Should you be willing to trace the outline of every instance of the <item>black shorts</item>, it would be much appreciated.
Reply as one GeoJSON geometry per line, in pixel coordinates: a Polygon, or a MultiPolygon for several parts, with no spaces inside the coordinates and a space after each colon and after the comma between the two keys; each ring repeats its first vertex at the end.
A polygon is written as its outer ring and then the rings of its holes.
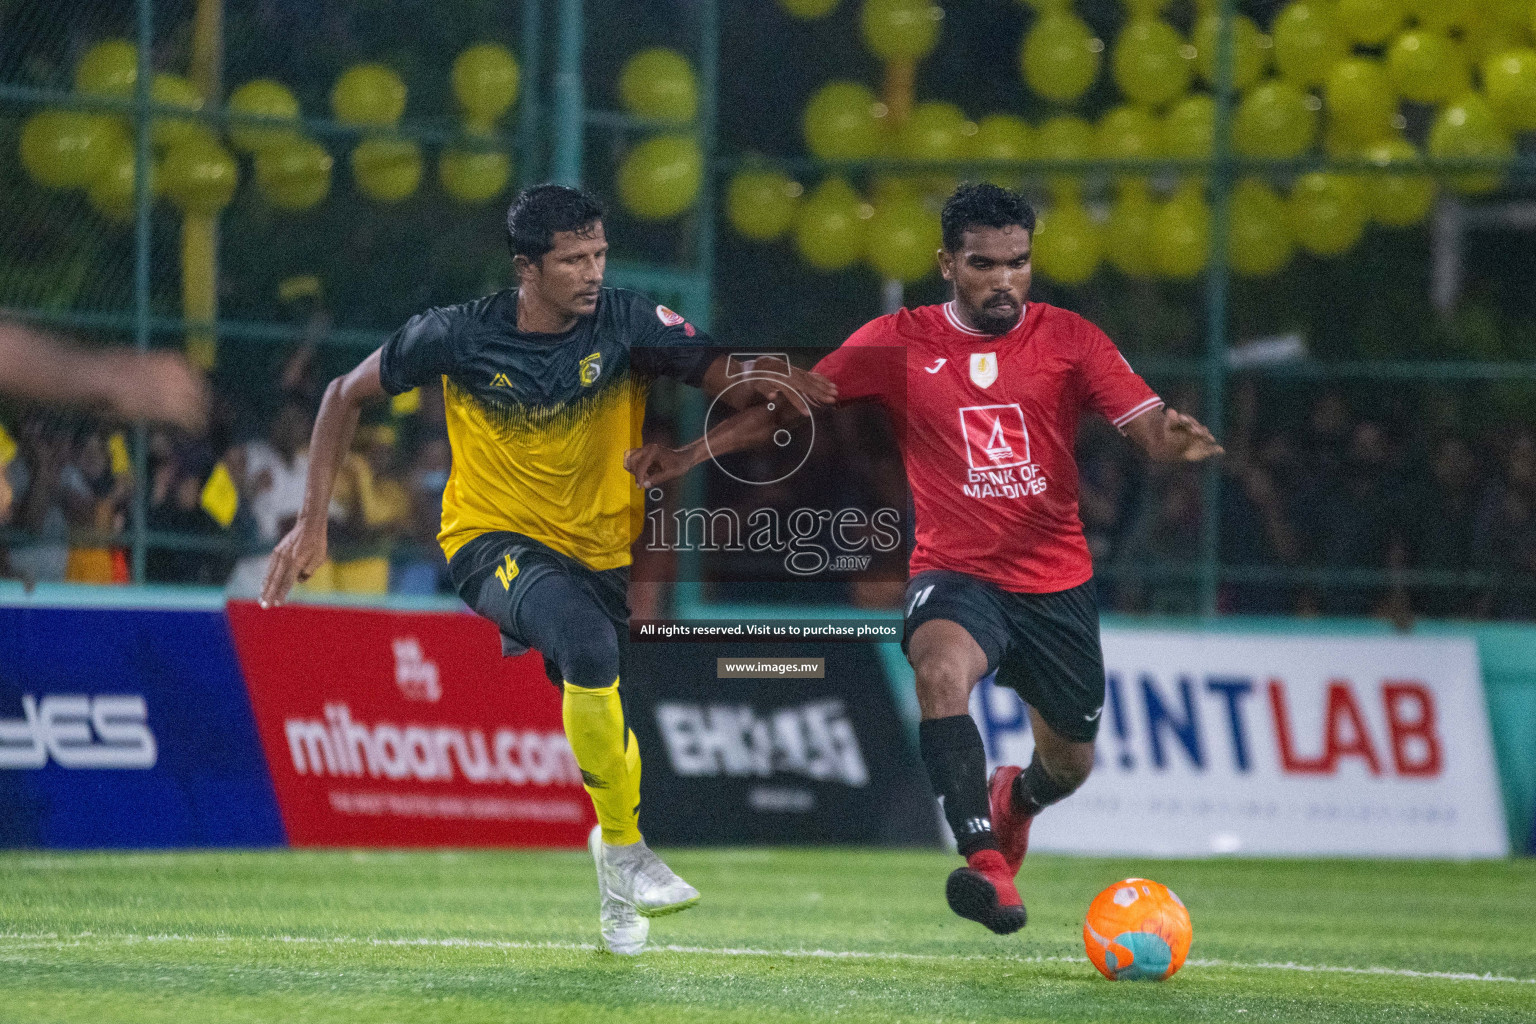
{"type": "Polygon", "coordinates": [[[997,684],[1014,689],[1059,735],[1077,742],[1091,742],[1096,737],[1105,697],[1105,677],[1093,580],[1056,594],[1011,593],[983,580],[946,570],[927,570],[912,577],[906,591],[903,652],[918,627],[934,618],[955,621],[970,633],[987,657],[987,673],[997,671],[997,684]]]}
{"type": "MultiPolygon", "coordinates": [[[[496,624],[500,631],[503,655],[509,657],[525,654],[532,646],[527,638],[529,618],[548,612],[532,602],[525,607],[523,599],[536,582],[553,572],[565,575],[587,593],[614,625],[622,656],[628,640],[629,608],[627,602],[629,571],[627,566],[598,571],[525,535],[509,531],[483,533],[462,546],[449,562],[449,575],[460,598],[476,612],[496,624]]],[[[562,674],[545,650],[546,673],[554,684],[560,686],[562,674]]]]}

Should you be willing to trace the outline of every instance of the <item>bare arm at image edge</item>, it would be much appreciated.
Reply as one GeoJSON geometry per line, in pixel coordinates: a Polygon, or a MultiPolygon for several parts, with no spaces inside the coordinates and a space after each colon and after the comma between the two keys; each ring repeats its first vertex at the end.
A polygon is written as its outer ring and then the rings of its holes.
{"type": "Polygon", "coordinates": [[[306,580],[327,560],[328,511],[338,471],[351,447],[362,406],[387,396],[380,377],[381,350],[375,350],[349,373],[332,381],[326,389],[312,431],[304,498],[296,524],[273,550],[259,600],[264,608],[281,603],[295,584],[306,580]]]}
{"type": "Polygon", "coordinates": [[[200,432],[207,421],[208,394],[202,375],[179,354],[163,351],[140,352],[120,347],[96,349],[82,347],[14,322],[0,322],[0,391],[14,397],[42,402],[101,408],[122,420],[148,420],[171,423],[193,432],[200,432]]]}

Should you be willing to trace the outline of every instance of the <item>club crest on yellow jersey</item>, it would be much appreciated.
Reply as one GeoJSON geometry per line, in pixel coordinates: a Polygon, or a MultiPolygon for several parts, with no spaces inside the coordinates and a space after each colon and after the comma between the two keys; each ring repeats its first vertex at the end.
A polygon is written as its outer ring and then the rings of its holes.
{"type": "Polygon", "coordinates": [[[589,386],[596,382],[601,372],[602,366],[601,352],[593,352],[582,359],[579,364],[579,379],[582,386],[589,386]]]}

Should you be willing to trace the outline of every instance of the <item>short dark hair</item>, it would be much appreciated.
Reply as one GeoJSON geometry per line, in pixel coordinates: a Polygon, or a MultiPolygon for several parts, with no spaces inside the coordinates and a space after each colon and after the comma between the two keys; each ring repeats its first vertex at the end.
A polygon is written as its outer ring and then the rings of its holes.
{"type": "Polygon", "coordinates": [[[553,235],[561,231],[578,231],[604,218],[604,210],[600,200],[581,189],[555,184],[542,184],[519,191],[508,210],[506,225],[507,243],[512,256],[524,255],[536,263],[554,247],[553,235]]]}
{"type": "Polygon", "coordinates": [[[952,253],[962,248],[964,231],[975,227],[1003,228],[1015,224],[1032,233],[1036,224],[1036,213],[1031,204],[1018,192],[988,182],[974,183],[968,182],[960,185],[945,203],[941,215],[943,248],[952,253]]]}

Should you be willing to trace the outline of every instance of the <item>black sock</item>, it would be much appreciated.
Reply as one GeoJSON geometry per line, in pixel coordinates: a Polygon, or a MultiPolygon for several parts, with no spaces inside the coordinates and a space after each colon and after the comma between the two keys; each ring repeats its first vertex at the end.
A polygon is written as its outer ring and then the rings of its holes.
{"type": "Polygon", "coordinates": [[[1068,796],[1076,788],[1064,786],[1055,780],[1045,769],[1037,751],[1024,771],[1015,778],[1012,797],[1014,806],[1027,815],[1034,815],[1044,808],[1068,796]]]}
{"type": "Polygon", "coordinates": [[[979,731],[970,715],[957,715],[944,718],[925,720],[920,723],[920,752],[935,794],[941,798],[945,816],[956,838],[959,853],[966,857],[981,849],[998,849],[991,828],[984,748],[979,731]]]}

